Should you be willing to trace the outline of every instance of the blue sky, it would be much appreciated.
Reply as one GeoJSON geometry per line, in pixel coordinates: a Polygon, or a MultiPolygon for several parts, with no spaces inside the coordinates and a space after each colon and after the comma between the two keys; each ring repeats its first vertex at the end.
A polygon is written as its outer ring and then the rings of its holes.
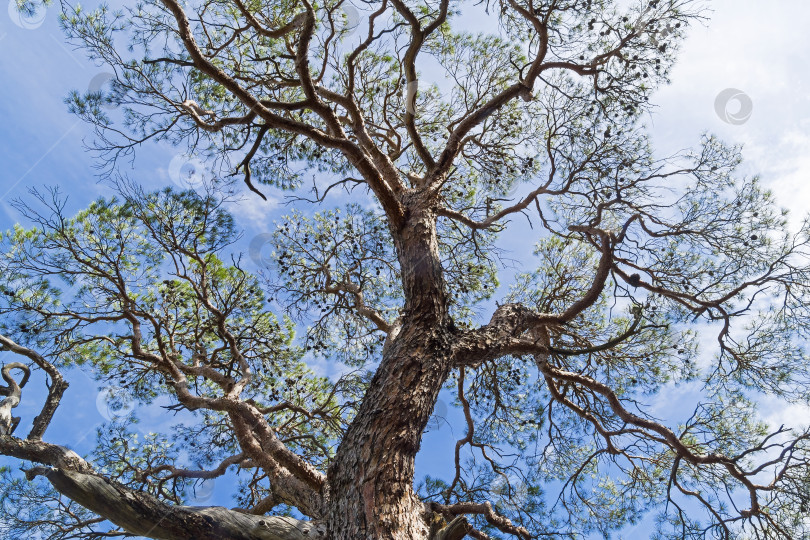
{"type": "MultiPolygon", "coordinates": [[[[773,191],[779,204],[791,210],[794,221],[802,218],[810,206],[810,75],[808,71],[810,4],[804,0],[753,1],[720,0],[708,3],[713,12],[706,27],[692,27],[672,74],[673,84],[660,90],[652,100],[659,108],[648,120],[657,152],[662,155],[697,144],[702,131],[714,132],[727,142],[744,144],[745,173],[761,175],[763,183],[773,191]],[[737,89],[749,97],[754,110],[746,122],[736,125],[725,122],[716,111],[716,97],[728,88],[737,89]]],[[[63,99],[71,89],[85,90],[109,69],[86,62],[81,52],[68,47],[58,26],[58,5],[47,9],[40,26],[37,20],[22,29],[5,5],[0,10],[0,164],[0,229],[6,229],[21,218],[8,204],[14,197],[25,197],[28,187],[59,186],[70,198],[70,209],[77,209],[111,190],[96,181],[92,157],[82,149],[82,139],[93,137],[87,126],[68,114],[63,99]]],[[[63,406],[46,437],[54,442],[67,443],[81,451],[92,438],[94,427],[104,420],[97,403],[98,385],[80,373],[73,373],[63,406]]],[[[161,187],[171,182],[170,167],[179,152],[171,147],[153,145],[139,150],[128,176],[148,187],[161,187]]],[[[454,441],[464,435],[446,426],[427,436],[417,464],[420,473],[449,471],[454,441]]],[[[252,235],[269,230],[272,220],[283,212],[277,194],[267,204],[252,196],[240,208],[237,219],[252,235]]],[[[810,413],[799,405],[787,407],[766,400],[762,413],[773,422],[799,425],[810,413]]],[[[520,258],[530,250],[524,236],[506,236],[504,245],[520,258]]],[[[23,416],[23,429],[40,404],[25,399],[16,414],[23,416]]],[[[655,409],[680,398],[679,390],[666,389],[651,406],[655,409]]],[[[154,422],[162,420],[157,404],[143,413],[154,422]]],[[[646,538],[643,527],[625,533],[624,538],[646,538]]],[[[28,388],[43,387],[41,379],[33,378],[28,388]]],[[[731,101],[726,112],[734,115],[737,104],[731,101]]],[[[0,364],[12,360],[3,354],[0,364]]]]}

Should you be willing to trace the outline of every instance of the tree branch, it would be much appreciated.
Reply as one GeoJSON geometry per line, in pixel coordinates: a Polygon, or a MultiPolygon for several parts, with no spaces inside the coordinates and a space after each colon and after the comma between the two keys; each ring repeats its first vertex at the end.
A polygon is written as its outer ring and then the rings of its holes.
{"type": "Polygon", "coordinates": [[[65,391],[69,386],[57,369],[40,354],[30,349],[19,345],[6,336],[0,335],[0,346],[9,351],[27,357],[51,377],[51,382],[48,395],[39,415],[34,418],[33,425],[27,437],[30,440],[40,440],[51,421],[65,391]]]}
{"type": "Polygon", "coordinates": [[[42,475],[62,494],[131,533],[160,540],[221,540],[225,538],[232,540],[305,540],[325,538],[325,528],[314,522],[306,522],[287,517],[275,516],[269,517],[255,516],[219,507],[201,507],[171,506],[148,494],[130,489],[97,475],[55,468],[37,467],[27,471],[26,475],[29,480],[42,475]]]}

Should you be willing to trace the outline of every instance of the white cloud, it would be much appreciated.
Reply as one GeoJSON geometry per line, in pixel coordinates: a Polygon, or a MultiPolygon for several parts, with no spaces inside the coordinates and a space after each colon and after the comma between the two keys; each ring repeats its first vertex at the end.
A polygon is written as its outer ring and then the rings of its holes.
{"type": "Polygon", "coordinates": [[[233,214],[239,224],[244,228],[254,233],[270,232],[272,220],[274,216],[274,211],[278,209],[280,200],[269,193],[267,189],[261,189],[267,198],[266,202],[257,195],[253,193],[247,193],[237,201],[227,205],[226,209],[233,214]]]}
{"type": "Polygon", "coordinates": [[[653,117],[653,137],[659,149],[665,153],[696,144],[699,133],[706,128],[728,142],[744,144],[745,172],[749,174],[761,173],[764,184],[773,190],[778,203],[792,210],[795,219],[805,213],[810,199],[810,143],[810,78],[806,69],[806,52],[810,47],[810,37],[803,22],[810,19],[810,4],[796,0],[785,0],[777,3],[743,2],[736,0],[718,0],[711,3],[713,13],[706,27],[698,26],[691,29],[672,74],[672,85],[661,89],[653,100],[660,107],[653,117]],[[748,122],[737,126],[724,123],[714,111],[714,98],[725,88],[739,88],[753,100],[753,114],[748,122]]]}
{"type": "Polygon", "coordinates": [[[764,396],[757,401],[760,408],[760,416],[773,430],[782,425],[789,428],[798,428],[807,427],[810,422],[810,406],[800,403],[786,404],[782,399],[772,396],[764,396]]]}

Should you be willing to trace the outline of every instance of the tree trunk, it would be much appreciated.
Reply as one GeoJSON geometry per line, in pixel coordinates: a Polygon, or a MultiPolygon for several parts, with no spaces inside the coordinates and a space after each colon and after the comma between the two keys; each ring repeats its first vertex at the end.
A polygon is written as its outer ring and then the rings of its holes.
{"type": "Polygon", "coordinates": [[[422,434],[426,426],[442,385],[449,373],[446,355],[441,354],[442,344],[425,341],[426,334],[441,342],[441,331],[404,327],[385,355],[354,421],[344,437],[328,475],[330,489],[327,521],[328,537],[333,540],[390,539],[415,540],[428,538],[428,525],[423,506],[413,491],[414,461],[420,447],[422,434]]]}
{"type": "Polygon", "coordinates": [[[384,351],[383,357],[355,418],[344,436],[328,474],[329,496],[327,522],[328,537],[333,540],[390,539],[415,540],[428,538],[429,528],[423,505],[413,491],[415,457],[420,447],[422,436],[443,384],[450,372],[449,353],[451,342],[446,296],[439,257],[434,215],[414,204],[407,224],[396,237],[406,302],[402,327],[384,351]]]}

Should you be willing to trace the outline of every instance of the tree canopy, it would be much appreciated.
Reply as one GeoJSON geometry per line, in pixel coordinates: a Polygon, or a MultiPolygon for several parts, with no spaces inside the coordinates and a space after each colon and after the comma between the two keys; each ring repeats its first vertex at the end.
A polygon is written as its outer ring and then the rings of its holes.
{"type": "Polygon", "coordinates": [[[707,134],[690,151],[657,156],[644,122],[653,92],[666,82],[687,28],[705,18],[702,2],[688,0],[630,2],[545,0],[460,1],[148,0],[116,7],[61,4],[68,40],[116,72],[110,91],[73,92],[66,100],[71,111],[96,127],[91,149],[118,194],[69,216],[60,190],[35,190],[16,206],[29,222],[3,234],[0,262],[0,346],[49,379],[41,414],[0,435],[0,453],[26,461],[25,479],[5,469],[0,531],[19,538],[37,533],[54,540],[138,535],[163,539],[409,539],[605,537],[647,515],[656,516],[651,538],[803,538],[810,528],[810,428],[767,425],[756,412],[763,395],[806,405],[810,399],[810,364],[806,355],[810,269],[808,222],[794,230],[757,178],[740,174],[741,150],[707,134]],[[118,398],[144,404],[167,395],[179,421],[166,431],[135,437],[130,417],[114,418],[97,432],[96,450],[83,457],[43,435],[59,407],[70,408],[67,375],[76,368],[128,391],[118,398]],[[169,141],[217,172],[187,189],[144,190],[118,167],[151,141],[169,141]],[[451,397],[459,435],[450,469],[440,476],[418,477],[415,459],[441,391],[451,397]],[[288,192],[289,213],[273,230],[246,243],[228,208],[238,208],[241,185],[262,199],[270,188],[288,192]],[[192,506],[195,481],[234,477],[234,508],[192,506]],[[662,415],[648,406],[663,391],[684,397],[662,415]],[[327,378],[314,367],[322,359],[347,367],[341,377],[327,378]],[[503,240],[516,231],[525,236],[526,253],[508,253],[503,240]]]}

